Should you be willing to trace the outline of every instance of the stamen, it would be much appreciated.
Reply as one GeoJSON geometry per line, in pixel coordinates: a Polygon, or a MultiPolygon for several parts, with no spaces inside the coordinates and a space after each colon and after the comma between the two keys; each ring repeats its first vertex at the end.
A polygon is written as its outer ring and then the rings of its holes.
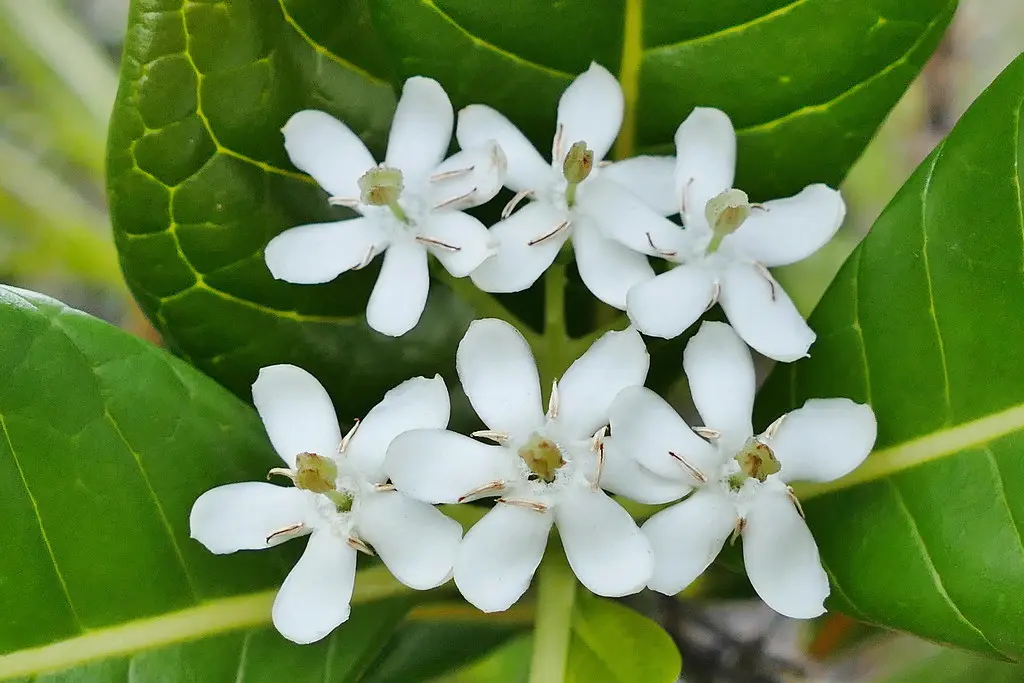
{"type": "Polygon", "coordinates": [[[510,439],[510,437],[507,433],[490,430],[480,430],[471,433],[472,437],[490,440],[500,445],[506,445],[510,439]]]}
{"type": "Polygon", "coordinates": [[[565,220],[558,224],[554,229],[549,232],[534,238],[528,242],[528,246],[533,246],[549,239],[565,229],[569,228],[570,224],[570,220],[565,220]]]}
{"type": "Polygon", "coordinates": [[[462,248],[454,245],[449,244],[434,238],[419,235],[414,238],[418,242],[425,245],[438,247],[453,253],[460,252],[462,248]]]}
{"type": "Polygon", "coordinates": [[[376,554],[371,547],[360,539],[354,536],[350,536],[346,541],[348,545],[358,551],[366,554],[370,556],[375,556],[376,554]]]}
{"type": "Polygon", "coordinates": [[[560,123],[557,127],[552,146],[552,161],[557,163],[563,159],[563,147],[564,125],[560,123]]]}
{"type": "Polygon", "coordinates": [[[507,219],[521,202],[534,194],[534,190],[522,190],[514,195],[510,201],[505,206],[502,210],[501,215],[501,219],[507,219]]]}
{"type": "Polygon", "coordinates": [[[720,282],[716,280],[713,284],[713,288],[711,298],[709,303],[705,311],[709,310],[717,304],[719,300],[721,292],[721,286],[720,282]]]}
{"type": "Polygon", "coordinates": [[[463,176],[471,173],[475,170],[475,166],[470,166],[466,168],[452,170],[434,174],[429,177],[429,182],[438,182],[463,176]]]}
{"type": "Polygon", "coordinates": [[[289,534],[303,529],[305,524],[301,522],[276,530],[266,537],[266,543],[269,545],[275,539],[281,536],[289,534]]]}
{"type": "Polygon", "coordinates": [[[432,207],[432,210],[438,210],[443,209],[469,199],[476,193],[478,188],[473,187],[470,191],[443,201],[432,207]]]}
{"type": "Polygon", "coordinates": [[[341,206],[349,208],[356,208],[360,203],[359,198],[332,196],[328,198],[328,204],[334,206],[341,206]]]}
{"type": "Polygon", "coordinates": [[[557,380],[553,380],[551,393],[550,393],[547,411],[547,419],[554,419],[558,417],[559,402],[558,387],[557,380]]]}
{"type": "Polygon", "coordinates": [[[598,441],[597,450],[597,463],[595,477],[594,481],[592,483],[592,490],[596,491],[600,489],[600,483],[604,465],[605,457],[605,453],[603,441],[598,441]]]}
{"type": "Polygon", "coordinates": [[[357,417],[354,421],[353,427],[345,434],[339,446],[338,453],[339,457],[343,456],[351,440],[354,436],[361,424],[361,420],[357,417]]]}
{"type": "Polygon", "coordinates": [[[650,232],[647,232],[646,234],[649,244],[654,251],[658,253],[659,256],[666,257],[673,257],[677,255],[677,250],[664,250],[660,249],[654,244],[652,236],[650,232]]]}
{"type": "Polygon", "coordinates": [[[599,448],[603,446],[603,439],[607,436],[608,430],[608,426],[604,426],[596,431],[594,435],[591,438],[591,451],[597,453],[599,448]]]}
{"type": "Polygon", "coordinates": [[[754,264],[759,273],[769,284],[771,291],[771,298],[773,302],[776,300],[776,283],[767,267],[758,262],[754,262],[754,264]]]}
{"type": "Polygon", "coordinates": [[[729,541],[730,545],[733,545],[740,536],[744,530],[746,526],[746,520],[743,518],[739,518],[737,521],[729,541]]]}
{"type": "Polygon", "coordinates": [[[496,480],[473,489],[457,499],[457,503],[462,503],[491,495],[498,494],[504,490],[505,486],[505,481],[496,480]]]}
{"type": "Polygon", "coordinates": [[[679,212],[681,215],[685,214],[686,208],[686,194],[689,190],[696,178],[691,177],[687,181],[683,190],[680,194],[679,201],[679,212]]]}
{"type": "Polygon", "coordinates": [[[360,262],[353,270],[360,270],[364,268],[372,261],[374,254],[374,247],[372,244],[367,250],[360,262]]]}
{"type": "Polygon", "coordinates": [[[802,519],[806,519],[805,514],[799,501],[795,494],[794,490],[790,487],[787,486],[787,496],[796,508],[799,514],[802,519]]]}
{"type": "Polygon", "coordinates": [[[390,483],[385,483],[381,484],[376,484],[373,489],[377,492],[388,492],[395,491],[396,489],[395,485],[390,483]]]}
{"type": "Polygon", "coordinates": [[[269,469],[266,478],[269,482],[272,476],[282,476],[289,479],[294,483],[295,481],[296,473],[293,469],[278,467],[269,469]]]}
{"type": "Polygon", "coordinates": [[[706,484],[708,480],[705,474],[702,472],[684,457],[672,451],[669,451],[669,455],[679,462],[690,475],[692,477],[700,484],[706,484]]]}
{"type": "Polygon", "coordinates": [[[788,414],[784,414],[767,427],[763,434],[767,439],[773,439],[776,435],[778,431],[788,414]]]}
{"type": "Polygon", "coordinates": [[[548,507],[546,504],[534,501],[519,499],[498,498],[496,502],[514,506],[521,507],[532,510],[539,513],[544,513],[548,511],[548,507]]]}
{"type": "Polygon", "coordinates": [[[721,437],[721,432],[717,430],[706,427],[693,427],[692,430],[698,435],[711,441],[715,441],[721,437]]]}

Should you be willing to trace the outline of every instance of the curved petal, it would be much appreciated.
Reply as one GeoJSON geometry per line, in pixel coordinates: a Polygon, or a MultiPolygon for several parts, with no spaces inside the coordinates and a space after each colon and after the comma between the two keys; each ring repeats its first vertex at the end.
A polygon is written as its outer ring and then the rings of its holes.
{"type": "Polygon", "coordinates": [[[408,497],[396,491],[366,494],[359,502],[357,531],[361,538],[369,543],[391,573],[402,583],[417,590],[425,590],[441,585],[450,578],[458,546],[462,536],[462,529],[459,523],[445,515],[431,505],[408,497]]]}
{"type": "Polygon", "coordinates": [[[586,224],[579,216],[575,222],[572,238],[577,267],[581,278],[589,290],[599,299],[609,305],[622,310],[626,308],[627,294],[631,287],[654,277],[654,272],[644,254],[633,251],[619,243],[603,236],[591,219],[586,219],[586,224]]]}
{"type": "Polygon", "coordinates": [[[754,367],[749,350],[733,329],[724,323],[705,321],[684,349],[683,365],[690,387],[691,396],[705,426],[720,431],[729,448],[739,448],[753,433],[751,420],[756,383],[754,367]]]}
{"type": "Polygon", "coordinates": [[[282,129],[285,141],[285,149],[290,159],[295,166],[315,179],[320,186],[333,196],[355,199],[360,197],[358,179],[377,164],[359,137],[344,124],[325,112],[314,110],[303,110],[291,116],[282,129]]]}
{"type": "Polygon", "coordinates": [[[810,399],[800,408],[786,415],[774,435],[765,441],[772,449],[782,465],[780,477],[784,482],[801,481],[825,482],[837,479],[856,469],[869,455],[877,436],[877,421],[870,406],[856,403],[846,398],[810,399]]]}
{"type": "Polygon", "coordinates": [[[570,233],[570,229],[554,230],[569,218],[565,211],[543,202],[531,202],[514,213],[508,218],[493,225],[490,230],[491,236],[496,243],[496,254],[485,261],[471,273],[471,279],[478,288],[491,293],[505,293],[522,291],[533,285],[555,259],[570,233]]]}
{"type": "Polygon", "coordinates": [[[447,426],[450,414],[449,394],[443,379],[439,374],[432,378],[416,377],[405,381],[387,392],[381,402],[371,409],[357,427],[347,446],[344,457],[372,482],[384,482],[387,478],[383,465],[388,446],[395,437],[404,432],[414,429],[443,429],[447,426]]]}
{"type": "Polygon", "coordinates": [[[695,486],[699,483],[682,460],[709,478],[713,477],[721,460],[716,448],[698,436],[666,401],[649,389],[641,386],[634,386],[622,390],[615,398],[609,412],[614,449],[656,474],[688,486],[695,486]]]}
{"type": "Polygon", "coordinates": [[[633,251],[653,256],[674,256],[686,246],[686,236],[682,228],[660,215],[623,186],[601,177],[581,188],[578,211],[587,215],[605,236],[627,247],[633,251]]]}
{"type": "Polygon", "coordinates": [[[298,226],[284,231],[269,242],[265,250],[265,261],[274,278],[297,284],[316,284],[328,282],[367,261],[386,247],[387,237],[376,221],[368,218],[355,218],[349,220],[298,226]]]}
{"type": "Polygon", "coordinates": [[[225,554],[243,550],[256,550],[263,549],[293,538],[293,534],[273,536],[276,532],[305,521],[308,510],[308,500],[302,490],[260,482],[244,482],[220,486],[205,492],[193,504],[190,515],[190,535],[215,554],[225,554]]]}
{"type": "Polygon", "coordinates": [[[296,455],[307,452],[327,457],[335,457],[341,440],[340,428],[330,396],[321,384],[308,372],[294,365],[282,364],[261,368],[252,387],[253,402],[265,426],[268,436],[276,451],[289,466],[294,466],[296,455]]]}
{"type": "Polygon", "coordinates": [[[513,469],[505,447],[488,445],[457,433],[438,429],[414,429],[398,435],[388,447],[385,463],[385,470],[398,490],[413,498],[430,503],[455,503],[472,491],[492,483],[506,480],[513,469]]]}
{"type": "Polygon", "coordinates": [[[839,192],[822,184],[815,184],[807,187],[792,197],[764,202],[760,209],[755,208],[747,219],[735,232],[725,237],[722,243],[736,249],[749,258],[770,267],[786,265],[803,260],[819,250],[836,234],[845,216],[845,204],[839,192]]]}
{"type": "Polygon", "coordinates": [[[496,196],[504,184],[507,173],[507,159],[501,147],[492,139],[483,144],[469,149],[463,150],[447,158],[434,169],[429,179],[428,196],[431,206],[443,206],[450,210],[463,210],[483,204],[496,196]]]}
{"type": "Polygon", "coordinates": [[[481,319],[471,323],[457,349],[456,366],[463,389],[480,419],[491,429],[525,438],[544,423],[538,372],[530,347],[519,331],[505,321],[494,319],[481,319]]]}
{"type": "Polygon", "coordinates": [[[825,611],[823,603],[830,591],[828,579],[822,567],[815,540],[794,504],[784,495],[778,492],[765,492],[754,499],[746,517],[746,525],[743,532],[743,557],[748,576],[756,592],[767,605],[784,616],[800,619],[817,617],[825,611]]]}
{"type": "Polygon", "coordinates": [[[637,284],[628,291],[626,303],[626,310],[632,323],[645,335],[668,339],[678,337],[700,318],[710,305],[714,297],[716,277],[714,271],[700,266],[684,264],[637,284]]]}
{"type": "Polygon", "coordinates": [[[515,192],[538,189],[556,180],[553,170],[521,132],[503,115],[487,105],[471,105],[460,110],[456,130],[456,136],[461,149],[470,149],[486,144],[492,140],[498,143],[505,155],[507,162],[506,186],[515,192]]]}
{"type": "Polygon", "coordinates": [[[725,190],[730,189],[734,180],[736,157],[736,136],[731,120],[723,111],[712,108],[697,107],[678,128],[675,135],[677,158],[675,174],[676,196],[682,198],[684,224],[689,228],[708,228],[704,209],[708,201],[725,190]]]}
{"type": "Polygon", "coordinates": [[[459,211],[432,212],[421,231],[421,236],[424,240],[428,249],[441,263],[452,276],[459,278],[467,276],[489,257],[495,253],[496,247],[494,239],[485,226],[475,217],[459,211]]]}
{"type": "Polygon", "coordinates": [[[753,264],[735,264],[722,274],[720,303],[731,325],[747,344],[761,354],[779,361],[791,362],[807,356],[808,350],[816,337],[782,287],[767,273],[753,264]]]}
{"type": "Polygon", "coordinates": [[[615,181],[630,191],[649,207],[661,216],[670,216],[681,212],[676,194],[674,176],[676,161],[674,156],[638,156],[615,162],[601,170],[601,178],[615,181]]]}
{"type": "Polygon", "coordinates": [[[554,511],[556,523],[569,564],[582,584],[595,594],[607,597],[619,597],[635,593],[643,589],[652,575],[654,561],[649,543],[627,511],[601,490],[592,490],[588,487],[570,487],[560,496],[554,511]]]}
{"type": "Polygon", "coordinates": [[[382,266],[367,305],[367,324],[376,331],[392,337],[402,336],[416,326],[425,307],[429,289],[429,275],[426,250],[424,246],[410,239],[394,241],[385,252],[382,266]]]}
{"type": "Polygon", "coordinates": [[[322,639],[349,618],[356,567],[356,551],[343,540],[329,531],[323,530],[311,535],[304,553],[285,580],[275,599],[272,610],[272,619],[276,628],[285,638],[300,644],[312,643],[322,639]]]}
{"type": "Polygon", "coordinates": [[[615,494],[621,495],[640,503],[653,505],[667,503],[681,498],[691,491],[691,486],[679,478],[672,478],[661,476],[642,466],[631,456],[629,447],[623,441],[612,436],[604,439],[604,461],[600,483],[601,488],[615,494]]]}
{"type": "Polygon", "coordinates": [[[604,159],[618,134],[624,116],[624,99],[621,87],[615,77],[601,65],[593,61],[588,70],[579,75],[565,90],[558,103],[557,125],[562,135],[556,134],[556,142],[561,138],[560,150],[553,150],[552,159],[558,167],[570,146],[579,141],[584,141],[593,152],[595,162],[604,159]]]}
{"type": "Polygon", "coordinates": [[[498,504],[468,531],[457,553],[454,569],[454,581],[465,599],[483,612],[497,612],[506,610],[525,593],[543,556],[552,522],[552,515],[512,505],[498,504]]]}
{"type": "Polygon", "coordinates": [[[406,80],[392,121],[384,165],[402,170],[406,186],[421,183],[444,158],[450,143],[454,120],[454,112],[450,101],[440,84],[432,79],[418,76],[406,80]]]}
{"type": "Polygon", "coordinates": [[[712,489],[699,489],[684,501],[656,514],[644,523],[642,530],[650,542],[655,558],[653,576],[647,585],[652,589],[670,596],[688,587],[714,560],[733,531],[738,520],[736,506],[724,495],[712,489]]]}
{"type": "Polygon", "coordinates": [[[561,433],[579,439],[589,438],[601,427],[608,423],[610,406],[617,395],[625,388],[642,385],[646,378],[650,362],[650,358],[642,338],[633,328],[620,331],[610,331],[601,336],[581,357],[574,361],[558,382],[559,405],[557,419],[561,433]]]}

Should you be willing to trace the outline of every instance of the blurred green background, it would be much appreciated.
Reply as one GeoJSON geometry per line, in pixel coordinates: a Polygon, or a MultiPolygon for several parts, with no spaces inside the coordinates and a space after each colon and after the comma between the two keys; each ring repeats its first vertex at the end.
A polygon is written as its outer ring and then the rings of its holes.
{"type": "MultiPolygon", "coordinates": [[[[135,306],[120,276],[104,200],[104,155],[107,121],[117,84],[117,64],[129,0],[0,0],[0,281],[49,294],[156,342],[156,336],[135,306]]],[[[884,633],[835,615],[809,626],[772,618],[756,605],[721,608],[711,605],[678,609],[679,601],[653,606],[684,651],[686,681],[862,681],[950,683],[956,681],[1024,681],[1024,668],[975,658],[907,637],[884,633]]],[[[957,18],[942,44],[851,173],[842,189],[849,205],[848,219],[834,242],[810,260],[785,269],[778,275],[804,312],[811,310],[837,269],[897,189],[979,93],[1024,47],[1024,3],[1020,0],[961,0],[957,18]]],[[[524,677],[529,638],[515,640],[484,661],[445,680],[449,683],[503,683],[524,677]]]]}

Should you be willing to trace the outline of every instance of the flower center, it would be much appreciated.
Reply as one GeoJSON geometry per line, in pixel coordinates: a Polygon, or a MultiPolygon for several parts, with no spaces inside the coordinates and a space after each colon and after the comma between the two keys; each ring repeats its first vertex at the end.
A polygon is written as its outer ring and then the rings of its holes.
{"type": "Polygon", "coordinates": [[[591,173],[594,163],[594,155],[593,150],[589,149],[584,141],[577,141],[571,146],[566,155],[563,164],[563,175],[567,182],[565,193],[567,207],[571,208],[575,205],[577,188],[591,173]]]}
{"type": "Polygon", "coordinates": [[[763,484],[769,476],[778,473],[781,469],[781,465],[769,446],[760,441],[755,437],[749,438],[743,447],[733,458],[740,470],[728,476],[729,489],[738,492],[749,479],[754,479],[763,484]]]}
{"type": "Polygon", "coordinates": [[[554,482],[559,469],[565,465],[565,460],[559,447],[555,442],[535,432],[526,443],[517,452],[531,473],[528,478],[533,481],[542,481],[549,484],[554,482]]]}
{"type": "Polygon", "coordinates": [[[725,237],[739,228],[750,215],[752,208],[746,193],[737,189],[729,189],[712,198],[706,203],[705,214],[708,223],[712,230],[712,238],[707,248],[707,253],[714,253],[718,248],[725,237]]]}
{"type": "Polygon", "coordinates": [[[403,223],[410,223],[409,218],[405,211],[398,202],[404,188],[403,176],[400,170],[381,165],[371,169],[358,179],[358,185],[361,193],[360,201],[365,204],[375,206],[385,206],[390,209],[394,216],[403,223]]]}
{"type": "Polygon", "coordinates": [[[337,465],[334,460],[313,453],[305,452],[296,455],[296,465],[294,469],[278,468],[271,469],[267,476],[275,474],[288,477],[292,480],[296,488],[322,495],[333,503],[338,513],[349,512],[352,508],[354,498],[351,493],[339,489],[337,483],[339,473],[337,465]]]}

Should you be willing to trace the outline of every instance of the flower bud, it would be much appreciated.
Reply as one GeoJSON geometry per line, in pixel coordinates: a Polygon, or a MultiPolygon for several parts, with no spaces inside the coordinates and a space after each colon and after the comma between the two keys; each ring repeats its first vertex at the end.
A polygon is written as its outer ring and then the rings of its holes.
{"type": "Polygon", "coordinates": [[[312,453],[300,453],[296,459],[296,467],[294,480],[295,487],[317,493],[326,493],[335,490],[338,472],[336,463],[331,459],[312,453]]]}
{"type": "Polygon", "coordinates": [[[563,164],[563,175],[570,184],[576,184],[580,183],[588,177],[592,170],[594,161],[594,154],[592,150],[588,149],[584,141],[578,141],[571,146],[566,155],[563,164]]]}
{"type": "Polygon", "coordinates": [[[768,476],[778,473],[781,469],[781,465],[769,446],[752,437],[735,457],[743,473],[750,477],[764,483],[768,476]]]}
{"type": "Polygon", "coordinates": [[[358,185],[361,192],[360,201],[365,204],[376,206],[391,206],[396,205],[404,187],[402,174],[400,170],[383,166],[378,166],[367,171],[358,181],[358,185]]]}
{"type": "Polygon", "coordinates": [[[547,483],[555,481],[557,470],[562,467],[565,463],[559,448],[553,441],[534,434],[526,444],[519,451],[519,455],[533,474],[539,479],[547,483]]]}

